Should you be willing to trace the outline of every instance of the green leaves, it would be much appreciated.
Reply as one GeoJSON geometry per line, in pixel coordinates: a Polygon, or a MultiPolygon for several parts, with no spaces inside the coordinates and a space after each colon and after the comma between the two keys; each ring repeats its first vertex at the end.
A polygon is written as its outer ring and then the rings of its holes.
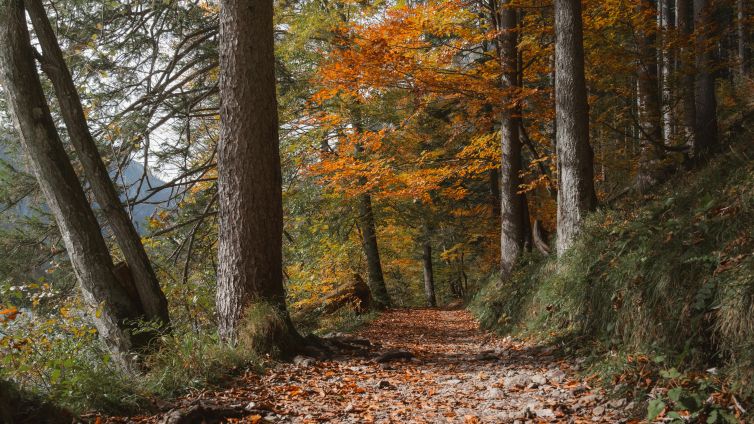
{"type": "Polygon", "coordinates": [[[665,402],[660,399],[652,399],[649,403],[647,410],[647,421],[653,421],[663,412],[666,407],[665,402]]]}

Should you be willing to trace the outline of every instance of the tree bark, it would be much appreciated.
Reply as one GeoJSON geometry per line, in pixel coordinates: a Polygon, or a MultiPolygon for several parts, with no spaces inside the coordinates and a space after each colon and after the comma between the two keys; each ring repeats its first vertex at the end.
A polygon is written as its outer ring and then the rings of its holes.
{"type": "Polygon", "coordinates": [[[717,105],[715,89],[713,47],[710,35],[713,29],[712,4],[710,0],[694,0],[694,12],[696,69],[695,92],[696,114],[696,136],[693,148],[693,154],[696,159],[702,159],[716,150],[718,146],[718,128],[716,111],[717,105]]]}
{"type": "Polygon", "coordinates": [[[501,215],[501,202],[500,198],[501,194],[500,189],[500,178],[499,167],[494,168],[489,170],[488,176],[489,178],[490,202],[491,204],[492,216],[497,225],[500,225],[501,215]]]}
{"type": "Polygon", "coordinates": [[[691,0],[676,0],[676,25],[680,34],[683,38],[679,52],[679,58],[678,62],[680,75],[679,80],[679,91],[682,109],[682,131],[686,142],[685,144],[693,150],[696,143],[696,106],[694,94],[695,69],[693,61],[693,51],[690,47],[691,40],[693,32],[693,28],[691,0]]]}
{"type": "MultiPolygon", "coordinates": [[[[661,147],[663,140],[661,104],[659,94],[658,69],[658,50],[656,46],[657,37],[655,28],[639,27],[637,31],[637,49],[639,53],[638,76],[639,119],[641,127],[641,151],[638,170],[636,177],[636,187],[641,191],[645,191],[659,182],[659,173],[664,151],[661,147]]],[[[640,0],[638,8],[641,16],[654,14],[655,9],[649,0],[640,0]]]]}
{"type": "MultiPolygon", "coordinates": [[[[244,335],[244,339],[256,340],[258,335],[266,337],[267,348],[277,349],[282,353],[290,352],[300,338],[293,327],[286,308],[282,265],[283,210],[273,38],[273,0],[222,0],[220,12],[220,60],[221,128],[218,149],[218,181],[219,229],[217,305],[220,337],[232,343],[237,340],[240,321],[246,312],[263,311],[252,319],[283,323],[274,334],[244,335]]],[[[252,323],[258,328],[264,328],[264,324],[252,323]]]]}
{"type": "Polygon", "coordinates": [[[746,0],[737,0],[736,8],[737,14],[737,28],[739,67],[739,74],[740,78],[745,78],[748,76],[749,68],[749,36],[748,29],[746,25],[746,20],[748,16],[747,4],[746,0]]]}
{"type": "Polygon", "coordinates": [[[542,227],[540,220],[535,220],[532,232],[533,244],[543,255],[548,256],[550,253],[550,248],[548,244],[547,237],[546,233],[542,227]]]}
{"type": "Polygon", "coordinates": [[[557,134],[556,143],[559,182],[557,220],[557,252],[560,257],[573,243],[587,214],[596,208],[597,201],[594,188],[593,169],[593,152],[589,142],[589,129],[587,96],[584,67],[583,35],[580,0],[555,0],[555,27],[556,41],[555,50],[556,62],[555,71],[556,75],[555,88],[557,134]]]}
{"type": "Polygon", "coordinates": [[[90,132],[77,90],[43,6],[40,0],[27,0],[25,3],[43,53],[42,68],[52,81],[60,106],[60,110],[72,142],[95,197],[98,203],[108,220],[133,277],[133,281],[146,318],[160,322],[163,327],[168,327],[169,317],[167,300],[160,287],[158,280],[136,230],[121,202],[105,165],[100,155],[95,141],[90,132]]]}
{"type": "Polygon", "coordinates": [[[22,0],[7,0],[0,3],[0,66],[3,86],[6,92],[10,113],[47,204],[58,226],[85,301],[92,312],[94,322],[100,337],[112,351],[116,360],[123,366],[129,366],[125,353],[140,347],[140,341],[129,333],[129,326],[143,314],[136,299],[131,298],[114,274],[112,260],[99,226],[57,132],[45,98],[34,61],[22,0]]]}
{"type": "MultiPolygon", "coordinates": [[[[361,232],[362,246],[367,263],[368,284],[372,293],[373,307],[379,310],[391,307],[391,300],[387,289],[381,264],[375,219],[372,204],[371,195],[366,191],[357,197],[358,226],[361,232]]],[[[361,112],[357,104],[351,111],[353,118],[354,128],[357,133],[363,133],[363,125],[361,112]]],[[[360,158],[365,153],[362,144],[356,143],[354,150],[355,157],[360,158]]],[[[367,181],[365,177],[359,177],[359,185],[366,185],[367,181]]]]}
{"type": "Polygon", "coordinates": [[[670,47],[668,41],[668,36],[673,28],[673,21],[671,20],[672,0],[658,0],[658,29],[660,32],[660,40],[658,52],[658,58],[661,64],[658,72],[660,76],[662,103],[661,101],[662,119],[662,142],[666,145],[670,145],[672,141],[675,124],[675,118],[673,105],[672,72],[673,52],[670,47]]]}
{"type": "Polygon", "coordinates": [[[368,280],[372,296],[374,308],[383,309],[390,307],[391,301],[387,291],[382,268],[377,238],[374,216],[372,206],[371,197],[367,192],[358,196],[358,220],[362,238],[362,246],[367,260],[368,280]]]}
{"type": "Polygon", "coordinates": [[[423,264],[424,289],[427,306],[434,307],[437,305],[436,298],[434,280],[430,231],[428,226],[424,224],[424,235],[422,244],[423,250],[422,260],[423,264]]]}
{"type": "Polygon", "coordinates": [[[520,174],[522,166],[520,132],[519,134],[521,108],[516,99],[519,95],[517,32],[518,28],[517,9],[511,5],[511,0],[501,0],[500,21],[499,50],[502,72],[502,87],[505,94],[504,109],[501,120],[501,136],[502,158],[501,185],[501,278],[505,279],[510,275],[523,249],[525,240],[525,228],[522,196],[519,192],[521,183],[520,174]]]}

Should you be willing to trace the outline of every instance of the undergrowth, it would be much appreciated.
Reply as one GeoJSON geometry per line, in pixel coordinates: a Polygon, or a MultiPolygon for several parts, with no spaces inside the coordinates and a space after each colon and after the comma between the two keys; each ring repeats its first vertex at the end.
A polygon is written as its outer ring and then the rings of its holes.
{"type": "Polygon", "coordinates": [[[151,399],[170,399],[192,389],[219,385],[245,369],[261,369],[261,362],[253,350],[230,346],[219,342],[216,336],[202,335],[187,331],[162,336],[160,350],[142,359],[142,371],[127,373],[119,369],[110,361],[107,353],[95,339],[81,343],[72,343],[70,339],[55,339],[53,349],[24,352],[24,358],[11,358],[10,354],[2,358],[6,365],[0,371],[0,379],[15,381],[27,393],[38,396],[76,413],[94,410],[108,414],[127,414],[150,409],[151,399]]]}
{"type": "Polygon", "coordinates": [[[754,146],[748,143],[736,145],[701,170],[679,174],[651,194],[628,199],[612,209],[602,209],[591,215],[575,245],[559,260],[532,255],[523,258],[512,278],[502,282],[493,275],[469,305],[484,326],[502,333],[533,337],[543,340],[571,340],[598,344],[604,352],[644,352],[664,358],[663,366],[684,372],[719,368],[718,384],[733,393],[750,398],[754,391],[754,215],[754,146]]]}

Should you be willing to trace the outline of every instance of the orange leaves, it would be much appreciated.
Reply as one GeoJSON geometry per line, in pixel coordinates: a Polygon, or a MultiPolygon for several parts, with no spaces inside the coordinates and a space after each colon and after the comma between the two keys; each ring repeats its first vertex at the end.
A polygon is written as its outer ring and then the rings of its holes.
{"type": "Polygon", "coordinates": [[[15,320],[19,313],[18,309],[15,307],[10,307],[8,308],[0,309],[0,320],[5,321],[10,321],[15,320]]]}

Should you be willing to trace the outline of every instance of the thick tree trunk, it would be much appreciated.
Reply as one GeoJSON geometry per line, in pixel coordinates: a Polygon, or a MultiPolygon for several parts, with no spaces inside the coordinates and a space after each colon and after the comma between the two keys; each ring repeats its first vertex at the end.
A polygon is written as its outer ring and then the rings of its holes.
{"type": "Polygon", "coordinates": [[[121,202],[87,124],[79,96],[45,11],[40,0],[27,0],[26,5],[43,52],[42,68],[51,79],[60,105],[60,110],[72,142],[95,197],[108,220],[133,278],[133,282],[147,319],[159,321],[166,328],[169,323],[168,305],[140,238],[121,202]]]}
{"type": "Polygon", "coordinates": [[[378,309],[384,309],[390,307],[391,303],[386,287],[377,240],[376,229],[370,194],[365,193],[358,196],[358,221],[361,232],[362,240],[362,247],[367,260],[368,280],[372,294],[373,306],[378,309]]]}
{"type": "Polygon", "coordinates": [[[747,2],[746,0],[737,0],[737,27],[739,70],[740,78],[745,78],[748,76],[749,68],[749,36],[748,29],[746,25],[746,21],[748,17],[747,2]]]}
{"type": "Polygon", "coordinates": [[[695,98],[696,108],[696,135],[693,153],[695,159],[703,159],[718,148],[718,128],[716,111],[717,103],[715,89],[713,46],[710,35],[713,29],[712,2],[708,0],[694,0],[694,22],[696,38],[695,42],[696,64],[695,98]]]}
{"type": "Polygon", "coordinates": [[[557,229],[557,250],[559,257],[570,247],[581,228],[584,219],[588,213],[596,208],[597,201],[594,188],[593,173],[593,153],[589,141],[589,131],[588,108],[584,66],[583,36],[580,0],[555,0],[556,68],[555,96],[556,100],[557,150],[559,188],[558,192],[557,229]]]}
{"type": "Polygon", "coordinates": [[[237,340],[240,320],[247,312],[249,318],[261,322],[249,322],[249,331],[268,331],[268,334],[243,334],[243,340],[264,340],[264,349],[275,349],[284,354],[291,351],[300,338],[293,327],[286,308],[282,267],[283,211],[273,39],[273,0],[222,0],[220,15],[220,58],[221,130],[218,153],[219,240],[217,302],[219,333],[224,340],[232,342],[237,340]]]}
{"type": "Polygon", "coordinates": [[[679,92],[682,109],[682,120],[681,124],[683,136],[687,146],[692,149],[696,143],[696,107],[694,93],[695,69],[693,61],[693,50],[689,46],[693,32],[693,26],[691,6],[691,0],[676,0],[676,25],[683,38],[679,52],[679,57],[678,64],[680,73],[678,94],[679,92]]]}
{"type": "Polygon", "coordinates": [[[10,112],[42,192],[59,229],[85,301],[92,311],[92,316],[100,337],[114,353],[114,357],[123,365],[128,365],[124,354],[132,349],[141,347],[140,342],[130,336],[128,329],[129,322],[141,318],[143,313],[136,299],[132,299],[114,274],[112,260],[99,226],[59,137],[43,92],[32,54],[32,50],[22,0],[7,0],[0,3],[0,68],[2,72],[2,83],[7,96],[10,112]]]}
{"type": "Polygon", "coordinates": [[[427,306],[434,307],[437,305],[436,299],[433,269],[431,239],[430,230],[428,226],[424,224],[424,232],[422,245],[423,249],[422,261],[423,265],[424,289],[427,306]]]}
{"type": "MultiPolygon", "coordinates": [[[[659,94],[658,69],[658,51],[656,47],[657,38],[655,28],[638,28],[637,33],[637,49],[639,53],[638,73],[638,86],[639,114],[641,129],[641,152],[636,180],[636,186],[641,192],[653,186],[659,181],[661,163],[664,153],[661,147],[663,141],[661,104],[659,94]]],[[[655,9],[648,0],[640,0],[638,9],[642,15],[652,13],[655,9]]]]}
{"type": "Polygon", "coordinates": [[[520,193],[520,174],[522,166],[520,132],[519,134],[521,108],[516,99],[519,93],[517,34],[518,25],[516,8],[512,6],[510,0],[503,0],[500,9],[500,24],[499,49],[502,72],[502,88],[506,94],[504,98],[504,110],[501,121],[502,166],[501,179],[501,278],[506,279],[511,273],[524,247],[525,235],[524,211],[520,193]]]}

